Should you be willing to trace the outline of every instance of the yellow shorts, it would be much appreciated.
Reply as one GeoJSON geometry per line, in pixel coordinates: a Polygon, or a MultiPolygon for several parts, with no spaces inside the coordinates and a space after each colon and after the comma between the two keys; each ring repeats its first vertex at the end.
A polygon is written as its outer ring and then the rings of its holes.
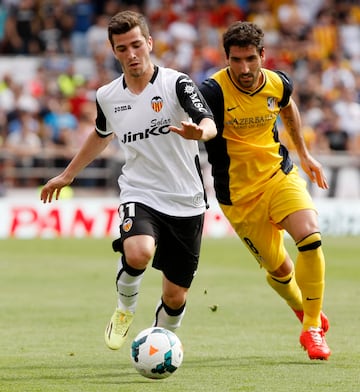
{"type": "Polygon", "coordinates": [[[263,194],[249,202],[243,204],[231,205],[226,205],[220,204],[221,209],[238,235],[256,259],[260,265],[270,272],[278,269],[285,259],[286,253],[284,245],[284,230],[277,224],[290,214],[296,211],[306,209],[311,209],[316,210],[311,197],[307,190],[307,186],[305,180],[299,176],[297,168],[296,167],[287,175],[280,171],[275,175],[272,181],[263,194]]]}

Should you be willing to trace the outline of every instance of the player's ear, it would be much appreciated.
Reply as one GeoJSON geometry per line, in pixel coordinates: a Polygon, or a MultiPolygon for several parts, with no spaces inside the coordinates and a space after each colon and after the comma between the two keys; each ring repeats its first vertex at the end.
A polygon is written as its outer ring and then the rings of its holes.
{"type": "Polygon", "coordinates": [[[260,52],[259,52],[262,63],[264,63],[266,57],[265,54],[265,49],[263,46],[260,50],[260,52]]]}
{"type": "Polygon", "coordinates": [[[148,39],[148,43],[149,51],[151,52],[153,48],[153,40],[151,36],[150,35],[148,39]]]}

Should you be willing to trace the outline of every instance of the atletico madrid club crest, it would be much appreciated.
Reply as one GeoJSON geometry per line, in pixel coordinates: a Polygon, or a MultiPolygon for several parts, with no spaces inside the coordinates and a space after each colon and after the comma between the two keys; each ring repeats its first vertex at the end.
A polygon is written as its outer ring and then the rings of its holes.
{"type": "Polygon", "coordinates": [[[272,97],[268,97],[267,100],[267,106],[269,110],[275,110],[277,105],[277,101],[276,98],[272,97]]]}

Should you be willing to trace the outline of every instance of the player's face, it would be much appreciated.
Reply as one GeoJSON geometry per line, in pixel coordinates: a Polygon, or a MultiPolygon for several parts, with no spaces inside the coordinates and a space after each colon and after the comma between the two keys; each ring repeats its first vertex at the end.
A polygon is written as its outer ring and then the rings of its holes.
{"type": "Polygon", "coordinates": [[[264,60],[264,51],[263,49],[260,55],[255,46],[251,45],[247,47],[231,46],[229,52],[228,63],[230,67],[230,71],[232,78],[242,89],[249,90],[253,90],[257,88],[261,82],[262,75],[260,71],[264,60]]]}
{"type": "Polygon", "coordinates": [[[150,36],[148,40],[143,36],[139,27],[136,27],[126,33],[122,34],[113,34],[113,50],[115,56],[120,63],[122,70],[126,76],[137,78],[143,76],[148,71],[151,64],[150,53],[152,49],[152,39],[150,36]]]}

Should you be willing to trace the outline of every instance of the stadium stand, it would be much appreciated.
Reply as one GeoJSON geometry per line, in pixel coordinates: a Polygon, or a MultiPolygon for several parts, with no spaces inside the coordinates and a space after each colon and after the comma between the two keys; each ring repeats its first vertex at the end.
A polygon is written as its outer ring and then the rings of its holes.
{"type": "MultiPolygon", "coordinates": [[[[69,160],[93,125],[94,117],[94,96],[97,88],[116,77],[121,71],[114,60],[107,38],[107,22],[112,15],[123,9],[134,9],[145,13],[150,21],[155,44],[153,55],[158,64],[174,67],[189,74],[198,83],[224,64],[221,35],[225,27],[235,19],[244,19],[258,23],[267,31],[266,54],[266,67],[287,71],[295,82],[296,100],[301,111],[305,137],[312,152],[326,167],[332,185],[327,197],[344,194],[350,197],[359,197],[358,191],[344,192],[342,184],[352,184],[356,190],[360,181],[360,4],[354,0],[280,0],[210,0],[91,1],[83,0],[72,2],[64,0],[3,0],[0,6],[0,189],[16,187],[32,187],[41,185],[45,179],[57,173],[69,160]]],[[[122,162],[119,146],[114,144],[101,159],[85,170],[74,186],[114,188],[115,177],[122,162]]],[[[292,150],[292,145],[282,132],[283,142],[292,150]]],[[[206,157],[202,161],[206,173],[206,157]]]]}

